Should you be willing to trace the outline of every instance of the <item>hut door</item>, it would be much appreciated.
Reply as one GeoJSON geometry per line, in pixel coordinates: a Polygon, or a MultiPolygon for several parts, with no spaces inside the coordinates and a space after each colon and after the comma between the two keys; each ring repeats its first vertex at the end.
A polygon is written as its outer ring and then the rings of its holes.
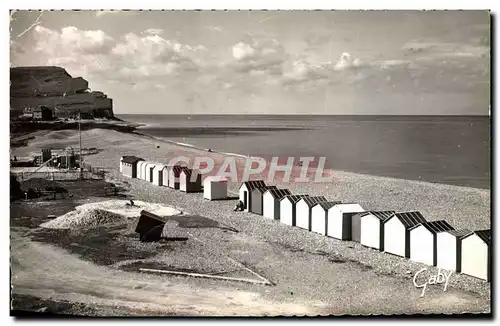
{"type": "Polygon", "coordinates": [[[244,209],[245,209],[249,208],[247,207],[248,203],[247,205],[248,197],[247,199],[248,195],[248,193],[249,192],[245,191],[243,193],[244,197],[243,195],[244,199],[243,203],[244,205],[244,209]]]}

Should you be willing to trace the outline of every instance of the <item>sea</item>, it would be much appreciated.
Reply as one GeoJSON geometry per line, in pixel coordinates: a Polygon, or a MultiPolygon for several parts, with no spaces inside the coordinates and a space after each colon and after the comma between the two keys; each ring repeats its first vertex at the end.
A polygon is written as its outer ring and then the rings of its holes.
{"type": "Polygon", "coordinates": [[[382,176],[486,189],[490,189],[491,179],[491,151],[490,132],[491,124],[489,116],[374,116],[256,115],[129,115],[116,115],[126,121],[140,123],[139,132],[153,136],[216,151],[269,158],[274,156],[285,157],[321,157],[326,157],[325,167],[331,169],[378,176],[382,176]]]}

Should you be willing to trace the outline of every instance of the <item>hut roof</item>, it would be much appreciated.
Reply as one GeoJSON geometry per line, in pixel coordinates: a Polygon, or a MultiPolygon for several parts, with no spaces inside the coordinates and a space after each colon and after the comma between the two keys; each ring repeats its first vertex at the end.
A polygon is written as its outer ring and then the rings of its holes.
{"type": "Polygon", "coordinates": [[[294,204],[304,197],[308,197],[309,195],[305,194],[307,195],[287,195],[282,198],[281,197],[281,201],[287,199],[294,204]]]}
{"type": "Polygon", "coordinates": [[[343,203],[340,201],[323,201],[315,204],[314,206],[319,205],[325,210],[327,210],[334,206],[343,203]]]}
{"type": "Polygon", "coordinates": [[[199,175],[200,175],[200,174],[199,170],[194,169],[190,169],[186,167],[181,167],[181,172],[179,172],[185,174],[187,178],[190,178],[193,173],[195,173],[199,175]]]}
{"type": "Polygon", "coordinates": [[[309,196],[302,198],[306,204],[310,207],[311,207],[318,203],[323,202],[327,202],[327,199],[323,196],[309,196]]]}
{"type": "Polygon", "coordinates": [[[418,224],[427,222],[421,213],[417,211],[412,211],[414,212],[410,212],[396,213],[394,216],[398,218],[406,228],[410,228],[418,224]]]}
{"type": "Polygon", "coordinates": [[[248,190],[252,190],[255,188],[259,188],[266,187],[266,185],[264,181],[262,180],[256,180],[252,181],[249,181],[243,182],[240,188],[244,185],[246,186],[248,190]]]}
{"type": "Polygon", "coordinates": [[[263,194],[268,190],[278,189],[277,188],[276,186],[264,186],[266,187],[261,187],[252,189],[252,192],[260,192],[258,193],[263,194]]]}
{"type": "Polygon", "coordinates": [[[269,192],[273,197],[274,198],[280,199],[288,195],[291,195],[291,193],[289,189],[282,189],[274,188],[272,189],[267,189],[269,192]]]}
{"type": "Polygon", "coordinates": [[[362,212],[357,214],[361,217],[369,215],[371,215],[377,218],[381,221],[383,222],[385,221],[395,214],[395,211],[365,211],[367,212],[362,212]]]}
{"type": "Polygon", "coordinates": [[[457,237],[461,238],[469,235],[473,233],[471,230],[466,229],[463,229],[459,230],[450,230],[447,232],[456,237],[457,237]]]}
{"type": "Polygon", "coordinates": [[[454,228],[444,220],[437,220],[439,221],[434,221],[422,223],[413,226],[413,227],[410,228],[413,229],[421,225],[423,226],[431,232],[435,234],[436,233],[453,230],[454,228]]]}
{"type": "Polygon", "coordinates": [[[173,165],[175,166],[171,166],[170,169],[171,170],[174,172],[174,175],[179,175],[183,169],[185,167],[178,165],[173,165]]]}
{"type": "Polygon", "coordinates": [[[165,167],[166,166],[160,163],[156,163],[154,169],[154,171],[160,171],[164,169],[165,167]]]}
{"type": "MultiPolygon", "coordinates": [[[[469,235],[475,234],[482,240],[489,245],[490,245],[491,241],[491,230],[490,229],[486,230],[481,230],[475,231],[469,235]]],[[[468,237],[467,235],[466,237],[468,237]]]]}
{"type": "Polygon", "coordinates": [[[144,161],[143,159],[135,156],[123,156],[122,159],[123,162],[130,164],[134,164],[140,161],[144,161]]]}

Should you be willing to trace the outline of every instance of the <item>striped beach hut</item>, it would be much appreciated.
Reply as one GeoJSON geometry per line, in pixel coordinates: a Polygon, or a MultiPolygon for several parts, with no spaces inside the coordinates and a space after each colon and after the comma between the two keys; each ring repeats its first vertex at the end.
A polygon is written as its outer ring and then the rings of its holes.
{"type": "Polygon", "coordinates": [[[454,228],[444,220],[436,221],[421,223],[414,226],[409,229],[410,239],[410,260],[423,263],[434,267],[437,263],[437,234],[453,230],[454,228]]]}
{"type": "Polygon", "coordinates": [[[311,231],[312,207],[317,204],[323,202],[329,201],[323,196],[308,196],[300,199],[296,204],[296,226],[307,230],[311,231]]]}
{"type": "Polygon", "coordinates": [[[250,193],[250,207],[249,212],[259,215],[263,215],[263,197],[264,193],[268,190],[275,190],[278,188],[275,186],[264,186],[266,187],[256,188],[252,189],[250,193]]]}
{"type": "Polygon", "coordinates": [[[317,233],[324,235],[327,235],[328,223],[328,215],[329,209],[336,205],[341,204],[341,201],[327,201],[325,202],[320,202],[315,204],[312,208],[311,212],[312,216],[311,219],[311,231],[317,233]]]}
{"type": "Polygon", "coordinates": [[[352,216],[358,213],[365,211],[363,207],[358,204],[354,203],[342,203],[334,206],[329,209],[328,215],[327,236],[335,238],[342,240],[351,240],[352,234],[352,216]]]}
{"type": "Polygon", "coordinates": [[[465,274],[479,278],[487,281],[491,281],[491,230],[478,230],[462,238],[461,267],[461,272],[465,274]]]}
{"type": "Polygon", "coordinates": [[[473,233],[471,230],[465,229],[460,230],[452,230],[441,232],[437,234],[437,267],[445,269],[450,271],[461,272],[461,265],[462,239],[467,236],[473,233]]]}
{"type": "Polygon", "coordinates": [[[183,168],[183,166],[179,165],[174,165],[169,168],[168,169],[168,186],[173,189],[178,189],[180,188],[180,184],[179,180],[180,174],[183,168]]]}
{"type": "Polygon", "coordinates": [[[186,192],[202,192],[202,185],[201,180],[202,176],[199,170],[194,169],[190,169],[186,167],[183,167],[179,175],[179,190],[186,192]]]}
{"type": "Polygon", "coordinates": [[[384,250],[384,224],[386,220],[395,214],[395,211],[370,211],[366,212],[359,213],[353,216],[353,224],[357,224],[359,220],[360,228],[360,236],[359,241],[362,245],[382,251],[384,250]]]}
{"type": "Polygon", "coordinates": [[[296,226],[296,203],[301,199],[310,196],[306,194],[304,195],[288,195],[283,197],[280,201],[280,222],[292,226],[296,226]]]}
{"type": "Polygon", "coordinates": [[[292,193],[287,189],[267,189],[263,196],[263,216],[267,218],[280,220],[280,200],[284,197],[292,193]]]}
{"type": "Polygon", "coordinates": [[[258,188],[266,187],[266,185],[263,180],[255,180],[251,181],[247,181],[242,183],[239,189],[239,200],[243,203],[244,211],[248,212],[250,207],[251,201],[250,193],[253,189],[258,188]]]}
{"type": "Polygon", "coordinates": [[[427,222],[421,213],[417,211],[407,212],[397,213],[387,219],[384,224],[384,251],[391,254],[409,258],[410,254],[410,236],[409,229],[416,225],[427,222]]]}

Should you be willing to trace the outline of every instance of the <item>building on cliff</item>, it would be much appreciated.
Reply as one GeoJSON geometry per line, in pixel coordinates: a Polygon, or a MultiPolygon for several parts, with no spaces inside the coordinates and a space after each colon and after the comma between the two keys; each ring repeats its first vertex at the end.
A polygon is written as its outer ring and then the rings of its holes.
{"type": "Polygon", "coordinates": [[[113,101],[102,92],[89,92],[88,81],[80,77],[74,78],[66,72],[66,70],[60,67],[42,66],[44,67],[14,67],[10,69],[10,95],[11,117],[19,116],[24,113],[25,108],[34,108],[43,107],[52,109],[55,117],[60,118],[66,118],[77,115],[81,111],[82,117],[91,118],[113,118],[113,101]]]}

